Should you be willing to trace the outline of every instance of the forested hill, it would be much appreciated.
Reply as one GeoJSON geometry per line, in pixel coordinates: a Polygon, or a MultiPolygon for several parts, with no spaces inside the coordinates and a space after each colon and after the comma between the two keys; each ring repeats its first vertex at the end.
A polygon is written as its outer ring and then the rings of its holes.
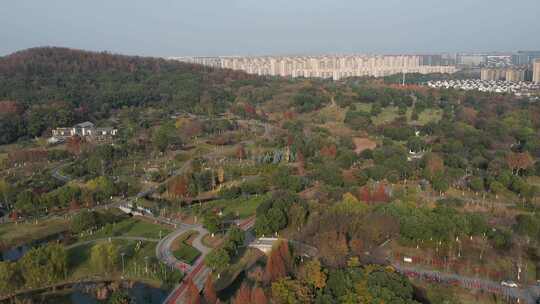
{"type": "Polygon", "coordinates": [[[140,106],[158,103],[177,109],[211,112],[220,112],[226,109],[232,98],[229,90],[231,81],[254,78],[244,73],[228,70],[211,69],[202,66],[155,58],[149,58],[82,51],[64,48],[47,47],[28,49],[0,58],[0,116],[0,133],[9,132],[0,136],[0,144],[11,142],[23,136],[39,136],[48,128],[69,124],[82,120],[93,120],[107,116],[111,109],[127,106],[140,106]]]}

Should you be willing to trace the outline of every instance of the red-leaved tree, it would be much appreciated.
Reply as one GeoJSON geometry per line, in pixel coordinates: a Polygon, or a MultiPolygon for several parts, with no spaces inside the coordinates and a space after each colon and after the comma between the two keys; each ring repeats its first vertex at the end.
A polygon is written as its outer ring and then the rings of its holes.
{"type": "Polygon", "coordinates": [[[233,303],[236,304],[250,304],[251,302],[251,290],[248,285],[244,282],[239,289],[236,294],[233,303]]]}
{"type": "Polygon", "coordinates": [[[217,296],[216,292],[214,288],[213,280],[211,275],[209,275],[205,283],[204,288],[203,295],[206,303],[209,304],[215,304],[217,301],[217,296]]]}
{"type": "Polygon", "coordinates": [[[268,302],[268,300],[265,294],[263,289],[260,287],[255,287],[252,289],[251,296],[251,303],[262,304],[267,304],[268,302]]]}
{"type": "Polygon", "coordinates": [[[187,280],[187,303],[192,304],[199,304],[201,303],[201,299],[198,288],[196,286],[191,278],[187,280]]]}
{"type": "Polygon", "coordinates": [[[286,267],[280,252],[279,249],[275,248],[271,252],[268,258],[265,271],[265,282],[272,282],[276,281],[281,278],[286,276],[286,267]]]}

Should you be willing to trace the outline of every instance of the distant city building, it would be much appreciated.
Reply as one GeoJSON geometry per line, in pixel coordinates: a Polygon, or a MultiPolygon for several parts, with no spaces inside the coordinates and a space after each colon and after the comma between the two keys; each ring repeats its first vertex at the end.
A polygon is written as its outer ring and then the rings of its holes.
{"type": "Polygon", "coordinates": [[[487,54],[471,54],[461,53],[456,55],[456,61],[457,65],[461,66],[476,67],[481,66],[486,64],[487,60],[487,54]]]}
{"type": "Polygon", "coordinates": [[[486,81],[497,81],[504,80],[506,76],[505,70],[504,69],[492,68],[482,68],[481,71],[481,80],[486,81]]]}
{"type": "Polygon", "coordinates": [[[512,56],[508,54],[504,54],[506,55],[490,55],[486,56],[486,61],[485,65],[487,66],[494,67],[502,67],[511,66],[512,64],[512,56]]]}
{"type": "Polygon", "coordinates": [[[533,82],[537,84],[540,84],[540,58],[539,58],[535,60],[533,67],[533,82]]]}
{"type": "Polygon", "coordinates": [[[488,68],[481,68],[481,80],[486,81],[499,81],[518,82],[525,81],[526,73],[526,69],[522,68],[511,67],[503,68],[495,68],[492,67],[488,68]]]}
{"type": "Polygon", "coordinates": [[[509,82],[520,82],[525,81],[526,69],[522,69],[510,68],[508,69],[506,69],[506,73],[505,80],[509,82]]]}
{"type": "Polygon", "coordinates": [[[512,64],[517,65],[532,65],[535,59],[536,59],[540,58],[540,51],[519,51],[512,55],[512,64]]]}
{"type": "Polygon", "coordinates": [[[329,78],[336,80],[347,77],[362,76],[373,76],[377,77],[403,73],[419,73],[423,74],[436,73],[453,73],[457,70],[454,65],[442,65],[444,60],[449,61],[438,55],[364,55],[334,56],[329,55],[325,56],[272,56],[250,57],[175,57],[171,59],[214,67],[225,68],[244,71],[251,74],[290,77],[306,77],[329,78]]]}

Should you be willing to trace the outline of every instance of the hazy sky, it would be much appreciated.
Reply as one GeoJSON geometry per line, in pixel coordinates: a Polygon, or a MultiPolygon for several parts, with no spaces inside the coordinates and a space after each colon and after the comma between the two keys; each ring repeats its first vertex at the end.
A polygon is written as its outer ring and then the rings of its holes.
{"type": "Polygon", "coordinates": [[[163,56],[205,55],[315,54],[324,53],[402,53],[540,49],[540,0],[305,0],[146,0],[1,0],[0,9],[0,55],[31,47],[42,46],[59,46],[133,54],[163,56]]]}

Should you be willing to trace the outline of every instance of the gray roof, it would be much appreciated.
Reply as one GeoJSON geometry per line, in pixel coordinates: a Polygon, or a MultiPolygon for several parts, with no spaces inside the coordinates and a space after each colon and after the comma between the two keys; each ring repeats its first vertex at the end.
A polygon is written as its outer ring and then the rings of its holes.
{"type": "Polygon", "coordinates": [[[87,128],[93,128],[94,126],[95,125],[91,122],[87,121],[86,122],[80,123],[75,125],[74,127],[87,128]]]}

